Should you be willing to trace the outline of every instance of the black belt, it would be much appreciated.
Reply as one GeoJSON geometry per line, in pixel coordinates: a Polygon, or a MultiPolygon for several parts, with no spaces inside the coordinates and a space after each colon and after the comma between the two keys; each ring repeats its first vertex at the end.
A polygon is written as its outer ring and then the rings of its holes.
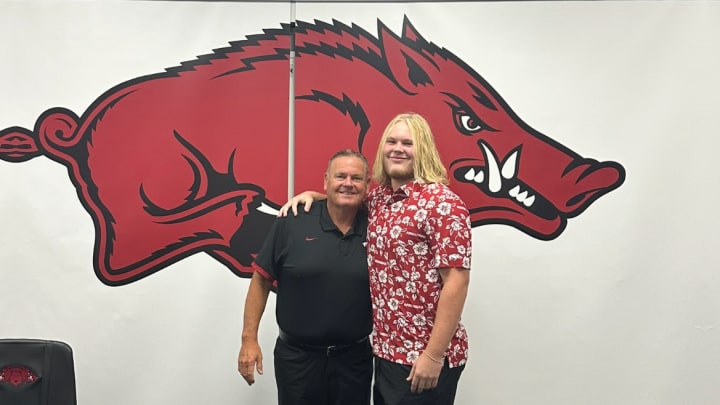
{"type": "Polygon", "coordinates": [[[323,353],[327,356],[330,356],[344,352],[366,342],[368,339],[368,335],[351,343],[332,345],[313,345],[307,344],[289,335],[282,330],[279,330],[279,339],[291,346],[312,352],[323,353]]]}

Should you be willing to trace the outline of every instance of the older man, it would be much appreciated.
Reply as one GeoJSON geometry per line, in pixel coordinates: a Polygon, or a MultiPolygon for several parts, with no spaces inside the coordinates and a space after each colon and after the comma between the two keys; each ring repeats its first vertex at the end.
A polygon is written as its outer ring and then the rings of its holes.
{"type": "Polygon", "coordinates": [[[254,372],[262,373],[262,354],[258,341],[258,327],[273,281],[277,282],[276,318],[280,330],[274,353],[275,374],[280,405],[369,405],[372,374],[372,353],[368,336],[372,330],[366,249],[367,213],[360,208],[366,196],[369,177],[367,160],[357,152],[346,150],[337,153],[330,159],[325,177],[326,201],[299,215],[277,219],[254,263],[255,269],[246,298],[241,349],[238,358],[238,370],[249,385],[254,383],[254,372]]]}

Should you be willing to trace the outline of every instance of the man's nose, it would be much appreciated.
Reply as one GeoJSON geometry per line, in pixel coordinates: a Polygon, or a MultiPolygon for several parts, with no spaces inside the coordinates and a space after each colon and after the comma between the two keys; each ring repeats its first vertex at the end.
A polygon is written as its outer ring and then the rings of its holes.
{"type": "Polygon", "coordinates": [[[347,185],[351,186],[352,184],[352,180],[351,176],[345,176],[343,179],[342,183],[343,185],[347,185]]]}

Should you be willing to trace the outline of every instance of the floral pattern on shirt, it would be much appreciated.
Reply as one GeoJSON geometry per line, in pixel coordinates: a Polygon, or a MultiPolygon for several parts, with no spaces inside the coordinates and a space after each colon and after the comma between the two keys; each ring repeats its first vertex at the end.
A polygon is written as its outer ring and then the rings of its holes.
{"type": "MultiPolygon", "coordinates": [[[[468,210],[462,200],[446,186],[434,183],[426,184],[411,181],[394,192],[390,187],[382,186],[373,189],[368,196],[369,222],[367,241],[368,262],[374,317],[373,346],[375,355],[387,360],[408,365],[412,365],[428,343],[433,326],[442,283],[438,268],[459,268],[470,269],[471,249],[471,228],[468,210]]],[[[465,327],[460,323],[445,354],[451,367],[456,367],[465,363],[467,359],[468,341],[465,327]]]]}

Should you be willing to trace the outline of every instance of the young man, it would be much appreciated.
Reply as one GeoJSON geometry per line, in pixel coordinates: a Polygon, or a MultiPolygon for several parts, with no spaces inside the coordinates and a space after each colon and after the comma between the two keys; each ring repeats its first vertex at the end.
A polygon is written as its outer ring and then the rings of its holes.
{"type": "Polygon", "coordinates": [[[238,370],[250,386],[254,383],[254,371],[263,374],[261,350],[258,343],[258,327],[273,281],[277,282],[276,318],[280,330],[274,353],[275,372],[279,405],[369,405],[372,374],[372,352],[368,336],[372,329],[366,251],[367,214],[360,208],[366,196],[369,179],[367,160],[359,153],[346,150],[337,153],[330,159],[325,178],[326,201],[314,205],[309,212],[277,219],[254,262],[255,269],[246,298],[241,349],[238,358],[238,370]]]}
{"type": "MultiPolygon", "coordinates": [[[[468,338],[460,319],[468,289],[471,249],[471,230],[468,210],[459,197],[449,190],[446,170],[441,161],[429,125],[420,115],[410,113],[397,115],[388,125],[382,137],[373,167],[373,176],[379,185],[368,194],[369,221],[367,250],[374,324],[373,349],[375,356],[374,405],[422,404],[453,404],[457,385],[467,359],[468,338]]],[[[285,213],[291,207],[295,213],[298,202],[304,202],[306,211],[313,200],[323,196],[317,193],[307,192],[292,199],[280,212],[285,213]]]]}

